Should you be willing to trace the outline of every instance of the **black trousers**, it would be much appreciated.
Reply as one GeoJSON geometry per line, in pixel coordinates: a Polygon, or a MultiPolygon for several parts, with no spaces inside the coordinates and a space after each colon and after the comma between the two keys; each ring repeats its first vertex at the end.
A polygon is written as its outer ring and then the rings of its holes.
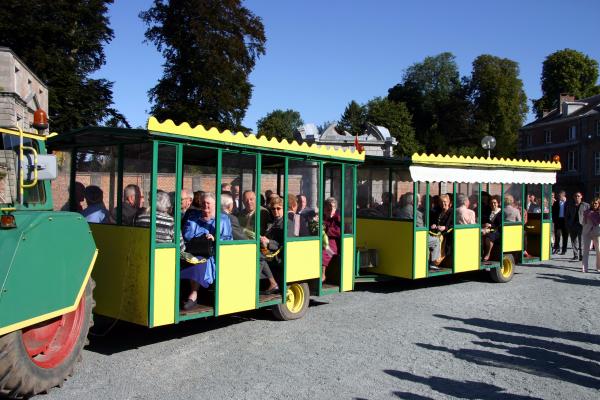
{"type": "Polygon", "coordinates": [[[568,233],[567,228],[565,222],[565,217],[559,218],[554,222],[554,234],[555,238],[554,245],[554,250],[557,251],[561,249],[561,237],[562,239],[562,252],[565,253],[567,249],[568,237],[568,233]]]}
{"type": "Polygon", "coordinates": [[[580,225],[578,226],[572,227],[569,231],[570,236],[571,238],[571,242],[574,254],[574,256],[582,256],[582,226],[580,225]]]}

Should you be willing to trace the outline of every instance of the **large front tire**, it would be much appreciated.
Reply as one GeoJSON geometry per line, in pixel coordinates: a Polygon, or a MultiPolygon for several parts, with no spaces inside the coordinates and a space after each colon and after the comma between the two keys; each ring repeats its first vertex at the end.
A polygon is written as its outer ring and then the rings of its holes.
{"type": "Polygon", "coordinates": [[[91,277],[86,285],[84,293],[76,309],[72,312],[0,337],[0,393],[14,398],[29,397],[47,391],[52,387],[62,385],[65,379],[72,374],[76,362],[80,360],[82,348],[87,344],[87,337],[89,329],[93,324],[92,317],[92,310],[95,305],[92,294],[95,285],[91,277]]]}
{"type": "Polygon", "coordinates": [[[514,274],[515,261],[513,255],[509,254],[505,254],[503,260],[501,267],[490,269],[490,275],[493,281],[499,283],[504,283],[509,282],[512,278],[514,274]]]}
{"type": "Polygon", "coordinates": [[[286,302],[273,307],[273,313],[276,318],[280,320],[293,320],[302,318],[307,313],[310,297],[310,293],[308,283],[292,283],[287,285],[286,296],[286,302]]]}

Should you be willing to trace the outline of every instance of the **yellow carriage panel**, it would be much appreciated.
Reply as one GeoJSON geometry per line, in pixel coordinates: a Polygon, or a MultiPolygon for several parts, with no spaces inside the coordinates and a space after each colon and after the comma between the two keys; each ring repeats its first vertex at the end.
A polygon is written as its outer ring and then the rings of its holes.
{"type": "Polygon", "coordinates": [[[354,266],[355,266],[354,262],[355,250],[354,241],[354,237],[344,237],[343,240],[343,258],[342,262],[343,274],[343,278],[341,286],[341,291],[349,291],[353,289],[354,266]]]}
{"type": "Polygon", "coordinates": [[[542,230],[541,234],[542,238],[541,260],[548,260],[551,258],[550,251],[550,239],[551,227],[551,223],[547,222],[542,222],[542,230]]]}
{"type": "Polygon", "coordinates": [[[414,256],[415,260],[414,265],[414,279],[424,278],[427,277],[427,256],[428,250],[427,246],[428,232],[426,231],[417,231],[416,234],[415,252],[414,256]]]}
{"type": "Polygon", "coordinates": [[[175,323],[175,291],[176,261],[177,253],[175,248],[161,248],[155,250],[154,265],[153,296],[153,326],[159,326],[175,323]]]}
{"type": "Polygon", "coordinates": [[[455,229],[454,234],[454,245],[455,249],[454,264],[454,272],[463,272],[475,270],[478,270],[480,265],[480,248],[481,232],[479,228],[473,228],[455,229]]]}
{"type": "Polygon", "coordinates": [[[507,252],[522,251],[523,247],[523,229],[522,225],[512,225],[508,226],[504,226],[502,235],[503,247],[503,252],[507,252]]]}
{"type": "Polygon", "coordinates": [[[294,282],[312,279],[316,279],[320,278],[320,255],[321,251],[319,238],[314,240],[308,240],[289,242],[286,245],[286,276],[287,282],[294,282]]]}
{"type": "Polygon", "coordinates": [[[249,244],[243,244],[221,245],[219,249],[219,257],[218,262],[219,274],[217,282],[218,288],[218,315],[228,314],[236,312],[254,309],[256,307],[257,273],[256,256],[257,248],[256,244],[251,243],[249,244]]]}

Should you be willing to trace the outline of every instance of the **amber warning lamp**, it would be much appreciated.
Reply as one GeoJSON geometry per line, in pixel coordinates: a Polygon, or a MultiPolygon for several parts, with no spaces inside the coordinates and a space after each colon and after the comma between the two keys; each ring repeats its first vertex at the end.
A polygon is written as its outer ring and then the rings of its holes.
{"type": "Polygon", "coordinates": [[[34,115],[32,127],[37,130],[41,133],[45,130],[48,129],[48,118],[46,112],[40,108],[38,108],[34,113],[34,115]]]}
{"type": "Polygon", "coordinates": [[[552,159],[553,162],[560,162],[560,156],[557,154],[553,156],[552,159]]]}
{"type": "Polygon", "coordinates": [[[2,209],[2,215],[0,215],[0,229],[9,229],[16,228],[16,225],[15,216],[9,212],[14,210],[12,209],[2,209]]]}

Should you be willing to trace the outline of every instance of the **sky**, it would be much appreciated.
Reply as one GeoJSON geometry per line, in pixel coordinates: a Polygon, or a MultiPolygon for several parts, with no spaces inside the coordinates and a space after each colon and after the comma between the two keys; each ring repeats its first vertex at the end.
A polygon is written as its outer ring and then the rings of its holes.
{"type": "MultiPolygon", "coordinates": [[[[401,82],[405,69],[427,57],[448,51],[455,55],[461,76],[470,75],[473,60],[483,53],[518,61],[525,92],[529,100],[541,97],[540,78],[544,59],[557,50],[572,48],[600,61],[600,0],[543,1],[525,0],[516,1],[446,0],[418,1],[396,0],[249,0],[242,3],[263,21],[267,39],[265,55],[259,58],[249,79],[254,88],[243,125],[256,132],[256,122],[275,109],[299,111],[304,122],[318,124],[338,120],[349,102],[354,100],[362,104],[377,96],[386,96],[388,89],[401,82]]],[[[152,0],[115,0],[109,11],[110,23],[116,37],[105,47],[107,64],[93,76],[114,81],[113,91],[116,108],[125,115],[133,127],[145,126],[150,108],[147,91],[154,86],[162,75],[163,58],[152,43],[144,43],[145,27],[137,15],[151,6],[152,0]]],[[[527,121],[534,119],[530,112],[527,121]]]]}

